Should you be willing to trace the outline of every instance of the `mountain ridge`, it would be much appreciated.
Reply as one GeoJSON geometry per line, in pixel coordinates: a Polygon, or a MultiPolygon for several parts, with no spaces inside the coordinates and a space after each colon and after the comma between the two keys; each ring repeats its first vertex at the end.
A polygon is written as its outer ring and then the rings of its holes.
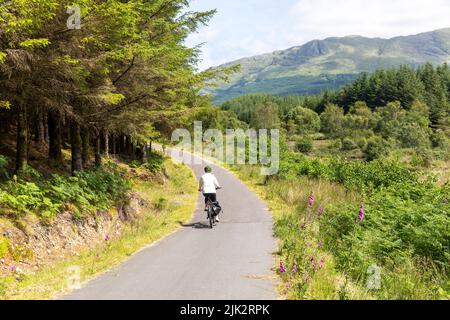
{"type": "Polygon", "coordinates": [[[372,72],[377,69],[394,67],[400,65],[408,65],[417,67],[428,62],[435,64],[446,62],[450,60],[450,28],[444,28],[433,31],[420,33],[408,36],[398,36],[386,39],[378,37],[372,38],[356,35],[341,37],[329,37],[322,40],[312,40],[302,45],[259,55],[243,58],[220,65],[225,67],[240,64],[242,70],[231,76],[230,83],[220,83],[218,88],[205,90],[215,96],[215,102],[221,102],[243,94],[261,92],[270,93],[278,95],[301,94],[312,94],[329,89],[336,89],[351,81],[361,72],[372,72]]]}

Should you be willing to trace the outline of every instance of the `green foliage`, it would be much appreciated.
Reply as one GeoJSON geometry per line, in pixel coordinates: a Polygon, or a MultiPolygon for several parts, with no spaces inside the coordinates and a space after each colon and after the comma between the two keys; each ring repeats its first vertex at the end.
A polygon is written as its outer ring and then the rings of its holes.
{"type": "Polygon", "coordinates": [[[2,236],[0,236],[0,258],[1,258],[5,257],[8,253],[9,252],[10,244],[9,240],[2,236]]]}
{"type": "MultiPolygon", "coordinates": [[[[34,213],[44,219],[52,219],[62,210],[65,205],[72,205],[73,213],[79,216],[94,213],[98,210],[105,210],[122,201],[126,193],[130,188],[130,183],[125,179],[124,174],[117,166],[111,163],[107,163],[104,167],[91,171],[85,171],[78,173],[73,177],[67,177],[54,174],[51,179],[44,179],[39,176],[33,176],[34,182],[26,181],[23,177],[19,177],[18,181],[8,181],[0,186],[0,211],[12,216],[22,216],[27,214],[34,213]]],[[[26,179],[31,179],[28,175],[26,179]]]]}
{"type": "Polygon", "coordinates": [[[285,153],[281,160],[279,176],[294,179],[299,176],[305,176],[316,179],[323,179],[341,184],[348,188],[363,191],[368,191],[379,188],[394,185],[406,183],[416,183],[418,179],[418,175],[413,169],[394,161],[387,161],[377,160],[370,162],[350,161],[337,158],[333,159],[312,159],[302,155],[290,153],[285,153]]]}
{"type": "Polygon", "coordinates": [[[264,104],[260,104],[256,105],[254,117],[250,123],[251,126],[256,129],[265,129],[269,130],[270,129],[279,128],[280,124],[279,109],[277,104],[270,102],[264,104]]]}
{"type": "MultiPolygon", "coordinates": [[[[301,274],[307,274],[311,277],[320,277],[317,273],[310,274],[310,266],[305,268],[305,259],[308,263],[312,252],[311,241],[321,241],[325,244],[324,249],[332,254],[337,270],[347,275],[362,288],[366,287],[368,266],[376,265],[383,269],[382,290],[369,292],[380,299],[438,299],[445,295],[445,289],[449,274],[448,263],[450,256],[450,237],[447,229],[450,224],[450,187],[448,183],[442,186],[436,185],[434,177],[423,176],[415,170],[395,161],[377,160],[371,162],[351,161],[336,159],[312,159],[302,155],[293,153],[284,153],[277,179],[267,186],[267,193],[271,200],[274,194],[284,201],[296,208],[301,218],[292,214],[285,214],[277,217],[275,226],[276,234],[282,241],[280,252],[289,270],[295,261],[301,274]],[[319,225],[315,227],[299,228],[298,220],[315,214],[316,207],[310,209],[307,205],[307,195],[303,194],[299,202],[294,195],[298,193],[299,176],[309,177],[307,190],[314,188],[317,205],[325,209],[320,219],[315,218],[319,225]],[[363,200],[365,216],[361,224],[359,220],[360,201],[333,195],[340,190],[336,185],[330,190],[324,184],[325,180],[333,183],[337,183],[358,194],[359,199],[363,200]]],[[[300,280],[303,286],[291,288],[292,293],[303,297],[309,286],[300,280]]],[[[304,189],[304,180],[300,189],[304,189]]],[[[290,281],[287,275],[285,281],[290,281]]]]}
{"type": "Polygon", "coordinates": [[[287,115],[285,121],[287,122],[288,130],[289,134],[304,134],[315,133],[319,131],[321,126],[320,119],[318,114],[312,110],[302,107],[298,107],[291,110],[287,115]]]}
{"type": "Polygon", "coordinates": [[[146,163],[144,166],[151,172],[155,174],[159,174],[163,172],[164,170],[164,163],[165,159],[163,155],[159,153],[153,152],[148,156],[148,158],[146,163]]]}
{"type": "Polygon", "coordinates": [[[383,157],[387,155],[389,151],[389,146],[387,142],[382,138],[378,136],[374,136],[370,138],[369,138],[367,142],[367,144],[364,150],[364,154],[365,154],[368,161],[372,161],[383,157]]]}
{"type": "Polygon", "coordinates": [[[142,166],[142,163],[141,162],[137,160],[134,160],[132,161],[128,164],[130,168],[136,169],[142,166]]]}
{"type": "Polygon", "coordinates": [[[323,112],[320,116],[322,125],[322,131],[329,135],[331,137],[335,138],[343,136],[344,129],[344,110],[338,106],[333,104],[328,104],[323,112]]]}
{"type": "Polygon", "coordinates": [[[347,137],[342,140],[342,150],[349,151],[350,151],[354,150],[358,148],[358,145],[350,138],[347,137]]]}
{"type": "Polygon", "coordinates": [[[296,150],[299,152],[306,154],[310,153],[313,149],[312,139],[311,138],[307,136],[302,136],[304,137],[300,137],[296,142],[296,150]]]}
{"type": "Polygon", "coordinates": [[[432,145],[435,148],[440,148],[444,150],[449,150],[450,148],[450,138],[446,135],[444,131],[440,130],[434,133],[433,133],[431,137],[432,145]]]}
{"type": "MultiPolygon", "coordinates": [[[[338,263],[340,269],[351,274],[354,279],[360,279],[364,283],[364,275],[369,265],[376,264],[383,267],[388,272],[394,272],[395,266],[403,265],[409,261],[416,263],[427,261],[430,267],[434,264],[437,274],[448,272],[447,263],[450,256],[448,228],[450,221],[450,213],[446,200],[450,195],[448,187],[440,188],[428,183],[407,184],[394,185],[384,189],[379,189],[366,201],[364,222],[362,226],[357,223],[358,205],[350,204],[328,207],[328,213],[321,221],[321,237],[329,244],[327,248],[332,252],[338,263]]],[[[414,276],[410,274],[410,281],[414,281],[414,276]]]]}

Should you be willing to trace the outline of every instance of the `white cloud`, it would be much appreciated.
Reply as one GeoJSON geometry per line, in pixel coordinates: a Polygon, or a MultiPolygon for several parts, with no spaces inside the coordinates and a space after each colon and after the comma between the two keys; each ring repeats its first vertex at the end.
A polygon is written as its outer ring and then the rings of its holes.
{"type": "Polygon", "coordinates": [[[299,32],[325,37],[332,36],[342,36],[355,34],[373,37],[391,37],[401,35],[408,35],[446,27],[450,25],[450,1],[446,0],[378,0],[374,1],[360,0],[299,0],[292,10],[292,16],[296,21],[294,29],[299,32]]]}

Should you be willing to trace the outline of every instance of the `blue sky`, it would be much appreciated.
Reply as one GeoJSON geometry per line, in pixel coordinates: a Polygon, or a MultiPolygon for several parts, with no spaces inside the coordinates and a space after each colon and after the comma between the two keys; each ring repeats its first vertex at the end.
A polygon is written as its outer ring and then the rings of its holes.
{"type": "Polygon", "coordinates": [[[192,0],[190,10],[199,11],[214,9],[219,11],[206,28],[201,28],[198,33],[190,36],[187,40],[187,45],[192,46],[205,43],[203,47],[202,61],[199,66],[200,70],[244,57],[285,49],[294,46],[303,44],[310,40],[336,36],[357,35],[387,38],[402,35],[410,35],[442,28],[450,27],[450,0],[286,0],[192,0]]]}

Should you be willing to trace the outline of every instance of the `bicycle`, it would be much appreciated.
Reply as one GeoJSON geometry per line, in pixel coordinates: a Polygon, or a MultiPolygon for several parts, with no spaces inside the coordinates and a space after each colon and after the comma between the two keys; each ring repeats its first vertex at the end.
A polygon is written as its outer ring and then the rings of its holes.
{"type": "MultiPolygon", "coordinates": [[[[210,228],[210,229],[214,229],[213,228],[216,223],[216,216],[217,216],[214,211],[214,204],[209,198],[206,204],[206,209],[208,217],[210,228]]],[[[220,190],[222,188],[216,188],[216,190],[220,190]]]]}
{"type": "Polygon", "coordinates": [[[212,201],[210,200],[208,200],[206,207],[207,207],[206,209],[210,226],[211,230],[214,227],[215,223],[215,219],[216,217],[214,213],[214,205],[212,201]]]}

